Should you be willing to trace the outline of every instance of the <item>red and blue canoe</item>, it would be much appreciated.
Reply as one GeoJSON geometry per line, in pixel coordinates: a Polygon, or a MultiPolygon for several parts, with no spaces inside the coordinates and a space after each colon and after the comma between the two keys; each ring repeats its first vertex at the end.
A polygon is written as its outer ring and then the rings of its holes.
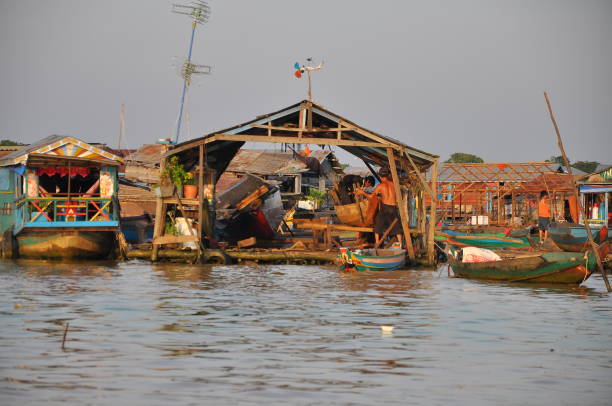
{"type": "Polygon", "coordinates": [[[342,247],[340,255],[340,262],[347,270],[354,268],[361,271],[390,271],[395,270],[404,266],[406,259],[406,250],[402,249],[363,249],[352,251],[342,247]]]}

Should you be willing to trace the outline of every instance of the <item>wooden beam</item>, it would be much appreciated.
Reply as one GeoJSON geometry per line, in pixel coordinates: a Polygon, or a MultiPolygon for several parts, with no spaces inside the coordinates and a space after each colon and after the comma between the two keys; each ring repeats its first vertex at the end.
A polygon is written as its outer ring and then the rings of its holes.
{"type": "Polygon", "coordinates": [[[592,232],[588,220],[588,216],[580,198],[577,185],[573,176],[571,167],[564,148],[560,133],[547,93],[544,91],[544,96],[551,120],[555,130],[558,146],[562,155],[565,165],[572,180],[573,186],[573,193],[579,206],[580,212],[584,220],[584,225],[587,232],[587,236],[599,270],[605,283],[608,292],[612,292],[612,286],[611,286],[599,255],[597,244],[594,242],[592,232]]]}
{"type": "Polygon", "coordinates": [[[194,242],[198,242],[199,238],[194,235],[162,235],[164,236],[155,237],[153,240],[153,246],[157,246],[166,244],[179,243],[194,242]]]}
{"type": "MultiPolygon", "coordinates": [[[[411,155],[404,150],[404,155],[405,155],[412,166],[418,177],[421,183],[424,188],[428,193],[432,199],[436,199],[436,197],[430,187],[421,173],[419,168],[416,165],[410,156],[411,155]]],[[[438,161],[437,157],[435,161],[434,160],[434,165],[437,165],[437,159],[438,161]]]]}
{"type": "MultiPolygon", "coordinates": [[[[435,256],[435,248],[434,244],[435,240],[435,228],[437,220],[437,195],[431,197],[430,215],[429,222],[428,232],[427,237],[427,251],[428,263],[432,265],[434,264],[435,256]]],[[[437,192],[437,175],[439,160],[439,158],[436,158],[433,165],[432,169],[431,182],[432,189],[437,192]]],[[[423,208],[424,206],[424,200],[423,202],[423,208]]]]}
{"type": "MultiPolygon", "coordinates": [[[[163,233],[165,226],[166,209],[166,205],[161,197],[157,197],[156,202],[156,207],[154,229],[153,238],[160,237],[163,233]]],[[[151,261],[155,262],[158,258],[158,254],[159,246],[153,245],[151,253],[151,261]]],[[[163,173],[165,166],[166,158],[162,157],[160,161],[160,174],[163,173]]]]}
{"type": "Polygon", "coordinates": [[[386,139],[382,137],[364,129],[358,127],[344,120],[339,120],[338,124],[343,126],[350,130],[358,133],[366,137],[381,143],[397,145],[386,139]]]}
{"type": "Polygon", "coordinates": [[[180,198],[177,190],[175,188],[175,198],[177,199],[179,208],[185,220],[187,228],[189,232],[190,236],[195,237],[198,244],[198,254],[197,258],[200,259],[202,258],[202,252],[204,251],[204,247],[201,239],[199,236],[195,235],[186,213],[183,205],[180,198]]]}
{"type": "Polygon", "coordinates": [[[296,128],[297,132],[297,137],[300,138],[302,137],[304,128],[305,128],[305,116],[306,118],[305,111],[305,105],[303,102],[300,106],[300,109],[298,119],[298,128],[296,128]]]}
{"type": "Polygon", "coordinates": [[[393,148],[387,148],[387,154],[388,158],[395,190],[396,197],[399,209],[400,218],[405,240],[406,240],[406,245],[410,259],[414,261],[415,257],[414,246],[413,248],[406,210],[406,206],[401,192],[398,174],[394,156],[393,148]]]}
{"type": "Polygon", "coordinates": [[[381,182],[380,176],[376,173],[376,172],[366,160],[362,159],[362,160],[366,166],[370,171],[374,177],[379,181],[377,182],[381,182]]]}
{"type": "Polygon", "coordinates": [[[204,159],[204,145],[200,143],[199,148],[199,157],[198,180],[198,225],[197,229],[199,238],[202,239],[203,237],[203,217],[204,213],[203,208],[204,196],[203,198],[204,180],[204,168],[205,164],[204,159]]]}
{"type": "Polygon", "coordinates": [[[302,137],[302,138],[283,136],[277,136],[273,135],[272,137],[252,135],[238,135],[221,133],[206,139],[206,143],[218,141],[258,142],[306,144],[329,145],[380,148],[390,148],[400,150],[397,146],[372,142],[345,140],[332,139],[326,138],[302,137]]]}
{"type": "MultiPolygon", "coordinates": [[[[251,126],[255,128],[268,129],[277,131],[292,132],[297,132],[304,131],[308,133],[319,133],[334,132],[353,131],[352,129],[339,126],[340,127],[324,128],[315,128],[304,130],[304,128],[300,129],[299,127],[295,128],[288,127],[274,126],[264,125],[258,124],[254,124],[251,126]]],[[[385,143],[389,143],[386,140],[385,143]]]]}

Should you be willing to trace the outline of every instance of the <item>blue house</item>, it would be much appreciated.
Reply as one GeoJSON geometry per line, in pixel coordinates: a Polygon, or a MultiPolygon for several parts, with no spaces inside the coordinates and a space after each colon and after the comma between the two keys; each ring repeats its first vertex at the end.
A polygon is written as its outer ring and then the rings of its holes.
{"type": "Polygon", "coordinates": [[[104,258],[112,254],[116,245],[116,234],[119,230],[119,217],[117,168],[123,162],[120,157],[72,137],[53,135],[0,158],[0,231],[2,235],[2,251],[4,257],[49,258],[104,258]]]}

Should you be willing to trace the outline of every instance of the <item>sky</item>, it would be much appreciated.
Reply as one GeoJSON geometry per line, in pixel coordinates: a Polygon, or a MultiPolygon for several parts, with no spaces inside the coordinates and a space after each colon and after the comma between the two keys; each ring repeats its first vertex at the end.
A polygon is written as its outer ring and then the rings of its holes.
{"type": "MultiPolygon", "coordinates": [[[[309,57],[326,62],[323,69],[313,74],[313,101],[368,129],[447,159],[454,152],[474,153],[488,162],[518,162],[541,161],[560,153],[542,93],[548,91],[569,159],[611,163],[612,125],[612,1],[518,0],[411,1],[311,0],[209,0],[212,11],[209,22],[197,28],[192,61],[212,66],[212,74],[198,77],[188,93],[189,122],[179,141],[221,130],[306,99],[307,80],[293,77],[293,64],[309,57]]],[[[119,136],[121,103],[126,105],[126,145],[131,148],[175,135],[182,83],[175,66],[186,56],[191,28],[189,17],[171,13],[172,2],[160,0],[0,0],[0,138],[29,143],[52,134],[63,134],[116,147],[119,136]]]]}

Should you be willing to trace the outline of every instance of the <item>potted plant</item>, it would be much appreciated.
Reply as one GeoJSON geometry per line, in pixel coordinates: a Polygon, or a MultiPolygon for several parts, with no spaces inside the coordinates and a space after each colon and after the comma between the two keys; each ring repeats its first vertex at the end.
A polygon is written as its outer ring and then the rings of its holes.
{"type": "MultiPolygon", "coordinates": [[[[164,181],[170,180],[173,186],[175,186],[178,190],[182,192],[183,186],[190,175],[189,173],[185,171],[184,166],[179,162],[179,158],[176,156],[172,156],[169,160],[164,170],[161,174],[162,182],[161,187],[164,188],[164,181]]],[[[163,190],[161,195],[164,196],[163,190]]]]}
{"type": "Polygon", "coordinates": [[[183,195],[184,197],[189,199],[193,199],[197,198],[198,192],[198,186],[194,184],[195,180],[193,174],[189,172],[188,174],[187,172],[188,177],[185,179],[185,183],[183,187],[183,195]]]}
{"type": "Polygon", "coordinates": [[[326,197],[326,192],[322,190],[319,190],[314,188],[310,188],[309,190],[309,194],[306,196],[306,200],[311,201],[312,201],[313,210],[316,210],[320,208],[323,201],[326,197]]]}

